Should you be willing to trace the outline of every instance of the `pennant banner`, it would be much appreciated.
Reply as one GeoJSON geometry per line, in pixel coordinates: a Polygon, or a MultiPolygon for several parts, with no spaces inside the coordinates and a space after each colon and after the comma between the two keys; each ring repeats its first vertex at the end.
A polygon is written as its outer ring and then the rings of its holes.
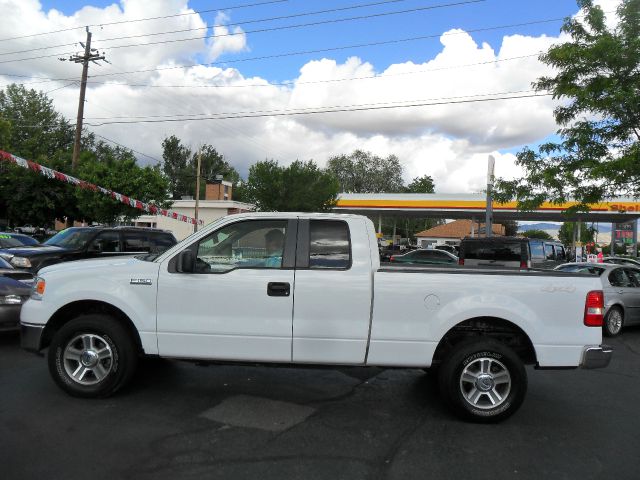
{"type": "Polygon", "coordinates": [[[110,197],[117,201],[154,215],[159,215],[171,218],[180,221],[192,224],[204,225],[203,220],[198,220],[170,210],[162,209],[156,205],[145,203],[127,196],[110,190],[84,181],[33,162],[0,150],[0,160],[10,162],[23,168],[31,170],[49,178],[54,179],[77,186],[82,189],[101,193],[110,197]]]}

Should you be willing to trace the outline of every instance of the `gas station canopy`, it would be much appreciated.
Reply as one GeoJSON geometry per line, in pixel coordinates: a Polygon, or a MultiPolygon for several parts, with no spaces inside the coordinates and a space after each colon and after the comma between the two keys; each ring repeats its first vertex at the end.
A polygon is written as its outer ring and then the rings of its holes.
{"type": "MultiPolygon", "coordinates": [[[[334,211],[341,213],[353,213],[371,216],[415,217],[428,218],[445,218],[449,219],[474,218],[482,219],[486,210],[486,194],[351,194],[343,193],[339,195],[334,211]]],[[[493,216],[495,221],[506,220],[535,221],[575,221],[620,223],[633,221],[640,217],[640,202],[630,198],[617,198],[606,202],[590,205],[590,212],[568,215],[565,211],[577,202],[571,202],[560,204],[545,203],[537,209],[530,211],[517,210],[516,202],[501,204],[493,201],[493,216]]]]}

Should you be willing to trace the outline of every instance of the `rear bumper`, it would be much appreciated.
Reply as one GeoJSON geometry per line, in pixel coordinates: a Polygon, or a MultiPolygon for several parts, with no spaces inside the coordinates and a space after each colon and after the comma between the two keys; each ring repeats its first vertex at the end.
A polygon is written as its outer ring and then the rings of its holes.
{"type": "Polygon", "coordinates": [[[609,346],[605,345],[601,345],[599,346],[589,346],[584,349],[581,363],[581,367],[587,369],[603,368],[609,365],[614,350],[609,346]]]}
{"type": "Polygon", "coordinates": [[[42,333],[44,329],[44,325],[28,324],[20,323],[21,341],[21,348],[33,352],[38,353],[41,349],[41,341],[42,333]]]}

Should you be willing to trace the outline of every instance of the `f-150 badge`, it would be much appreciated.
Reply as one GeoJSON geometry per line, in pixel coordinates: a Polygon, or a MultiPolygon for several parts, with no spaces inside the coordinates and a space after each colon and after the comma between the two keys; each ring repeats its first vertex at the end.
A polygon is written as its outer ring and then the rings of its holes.
{"type": "Polygon", "coordinates": [[[137,278],[131,278],[130,280],[130,284],[135,285],[152,285],[152,281],[151,279],[137,278]]]}

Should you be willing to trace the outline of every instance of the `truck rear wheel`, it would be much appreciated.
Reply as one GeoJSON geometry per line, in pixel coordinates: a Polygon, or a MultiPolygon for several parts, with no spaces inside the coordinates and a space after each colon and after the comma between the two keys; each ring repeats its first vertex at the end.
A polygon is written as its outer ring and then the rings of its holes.
{"type": "Polygon", "coordinates": [[[110,316],[102,314],[86,314],[71,320],[55,333],[48,351],[48,364],[51,375],[58,386],[71,395],[82,397],[105,397],[114,393],[129,381],[134,372],[137,361],[137,353],[135,345],[129,333],[123,325],[110,316]]]}
{"type": "Polygon", "coordinates": [[[439,388],[444,400],[457,415],[465,419],[481,423],[494,423],[505,419],[514,413],[521,405],[525,397],[527,386],[527,376],[523,362],[509,347],[497,341],[487,338],[475,338],[456,345],[442,363],[439,373],[439,388]]]}

